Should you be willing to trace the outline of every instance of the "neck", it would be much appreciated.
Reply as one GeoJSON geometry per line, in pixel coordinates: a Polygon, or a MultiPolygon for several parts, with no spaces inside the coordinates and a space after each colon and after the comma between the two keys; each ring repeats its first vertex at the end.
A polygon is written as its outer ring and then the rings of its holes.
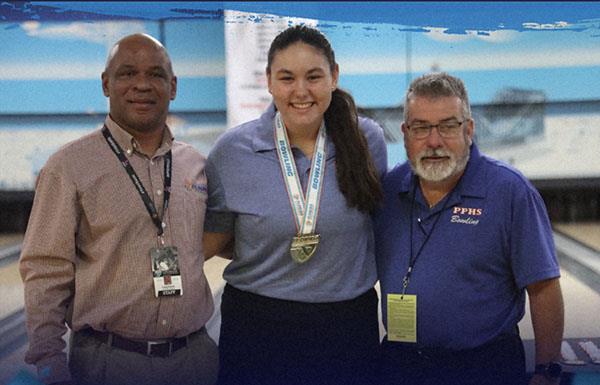
{"type": "Polygon", "coordinates": [[[306,157],[311,158],[314,151],[314,147],[317,139],[319,127],[309,129],[305,128],[296,129],[292,129],[286,126],[287,133],[290,145],[299,148],[303,152],[306,157]]]}
{"type": "Polygon", "coordinates": [[[419,178],[419,183],[423,194],[430,208],[434,207],[438,203],[449,193],[450,193],[459,181],[462,174],[451,177],[445,180],[436,182],[428,181],[424,180],[423,178],[419,178]]]}
{"type": "Polygon", "coordinates": [[[160,146],[163,140],[164,130],[164,125],[163,128],[151,130],[153,131],[142,132],[130,129],[126,129],[127,132],[130,133],[140,146],[139,151],[148,156],[153,156],[157,150],[160,146]]]}

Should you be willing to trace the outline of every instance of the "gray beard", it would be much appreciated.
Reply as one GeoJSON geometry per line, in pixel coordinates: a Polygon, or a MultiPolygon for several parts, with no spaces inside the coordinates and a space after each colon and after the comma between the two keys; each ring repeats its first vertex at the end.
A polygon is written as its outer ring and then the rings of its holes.
{"type": "Polygon", "coordinates": [[[458,157],[446,150],[431,150],[429,149],[417,154],[415,162],[411,161],[410,164],[412,169],[415,174],[424,180],[430,182],[440,182],[445,180],[464,171],[470,156],[470,146],[467,146],[463,156],[458,157]],[[420,159],[426,156],[449,156],[448,160],[439,164],[432,164],[425,166],[420,159]]]}

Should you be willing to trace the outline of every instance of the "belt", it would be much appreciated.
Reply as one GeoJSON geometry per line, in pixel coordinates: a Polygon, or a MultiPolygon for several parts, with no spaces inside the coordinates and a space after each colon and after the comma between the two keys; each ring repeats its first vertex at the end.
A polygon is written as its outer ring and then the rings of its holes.
{"type": "Polygon", "coordinates": [[[111,332],[103,332],[88,328],[78,331],[77,333],[94,339],[111,347],[131,352],[142,354],[151,357],[167,357],[182,348],[187,347],[192,337],[205,331],[204,326],[202,328],[184,337],[164,339],[152,341],[138,341],[127,339],[111,332]]]}
{"type": "Polygon", "coordinates": [[[475,359],[488,349],[507,343],[511,340],[518,339],[519,344],[521,340],[518,334],[503,334],[490,341],[475,348],[460,350],[456,350],[441,348],[433,348],[404,343],[391,342],[386,339],[384,341],[384,348],[401,352],[405,356],[412,356],[422,360],[433,361],[452,362],[458,360],[471,360],[475,359]]]}

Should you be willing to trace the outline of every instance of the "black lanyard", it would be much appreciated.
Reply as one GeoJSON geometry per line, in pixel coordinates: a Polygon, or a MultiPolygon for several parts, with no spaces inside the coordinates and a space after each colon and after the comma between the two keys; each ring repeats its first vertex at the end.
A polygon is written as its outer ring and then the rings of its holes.
{"type": "Polygon", "coordinates": [[[408,269],[402,281],[402,294],[403,296],[406,292],[414,266],[423,249],[428,242],[439,220],[446,208],[454,189],[450,191],[445,198],[441,211],[437,215],[430,230],[427,234],[425,239],[419,248],[416,254],[414,254],[413,245],[413,229],[414,213],[416,198],[416,192],[419,178],[415,177],[414,186],[412,196],[410,214],[410,256],[408,269]]]}
{"type": "MultiPolygon", "coordinates": [[[[110,148],[115,154],[128,174],[144,203],[151,218],[158,230],[158,237],[162,236],[164,232],[162,218],[159,217],[157,210],[153,202],[150,198],[147,192],[135,171],[121,148],[105,125],[102,130],[102,132],[110,148]]],[[[166,212],[170,198],[172,159],[172,153],[170,149],[165,155],[164,164],[164,178],[163,201],[163,217],[166,212]]]]}

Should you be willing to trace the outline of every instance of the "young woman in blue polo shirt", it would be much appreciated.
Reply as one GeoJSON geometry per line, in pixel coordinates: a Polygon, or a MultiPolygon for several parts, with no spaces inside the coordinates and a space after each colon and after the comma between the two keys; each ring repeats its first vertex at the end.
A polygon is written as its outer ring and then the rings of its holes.
{"type": "Polygon", "coordinates": [[[382,198],[379,179],[387,167],[386,150],[382,130],[374,121],[358,116],[352,96],[337,87],[339,69],[328,41],[318,30],[297,25],[280,33],[271,44],[266,72],[273,103],[259,119],[245,123],[224,133],[209,155],[206,172],[209,182],[209,193],[204,242],[206,257],[212,256],[233,240],[233,258],[223,274],[227,282],[222,299],[220,345],[220,384],[368,384],[372,381],[373,363],[377,355],[379,340],[376,293],[373,288],[377,278],[370,213],[382,198]]]}

